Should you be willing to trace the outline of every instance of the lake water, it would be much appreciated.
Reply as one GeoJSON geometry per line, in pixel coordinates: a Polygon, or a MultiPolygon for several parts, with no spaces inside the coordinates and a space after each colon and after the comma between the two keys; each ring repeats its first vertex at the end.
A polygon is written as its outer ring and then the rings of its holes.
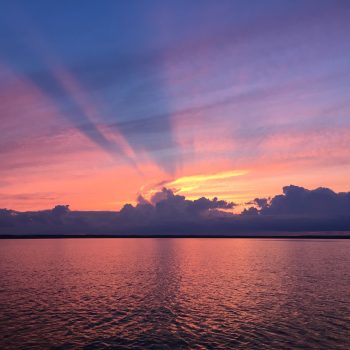
{"type": "Polygon", "coordinates": [[[144,348],[161,349],[193,348],[204,349],[350,349],[350,240],[209,239],[78,239],[0,240],[0,349],[81,349],[140,349],[144,348]]]}

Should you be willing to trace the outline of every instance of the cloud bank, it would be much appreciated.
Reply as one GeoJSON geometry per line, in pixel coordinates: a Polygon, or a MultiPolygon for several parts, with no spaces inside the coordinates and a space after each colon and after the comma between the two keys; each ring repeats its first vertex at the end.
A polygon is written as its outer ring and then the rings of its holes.
{"type": "Polygon", "coordinates": [[[312,190],[297,186],[290,185],[283,187],[283,194],[277,195],[272,198],[256,198],[248,203],[252,206],[247,208],[240,214],[233,214],[231,210],[235,207],[235,203],[216,198],[210,199],[204,197],[194,200],[187,199],[183,196],[176,194],[171,190],[164,188],[148,200],[139,195],[137,205],[126,204],[119,212],[111,212],[71,211],[68,205],[58,205],[50,210],[31,212],[21,212],[5,209],[0,209],[0,235],[42,235],[78,234],[95,235],[101,234],[136,235],[204,235],[217,236],[269,234],[274,235],[289,233],[312,232],[329,232],[350,231],[350,192],[343,192],[337,193],[328,188],[319,188],[312,190]]]}

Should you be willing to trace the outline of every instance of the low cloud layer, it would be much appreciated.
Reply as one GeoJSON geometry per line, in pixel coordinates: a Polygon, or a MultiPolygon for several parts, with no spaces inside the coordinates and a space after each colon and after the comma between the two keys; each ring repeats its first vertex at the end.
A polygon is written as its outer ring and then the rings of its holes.
{"type": "Polygon", "coordinates": [[[327,188],[319,188],[311,190],[291,185],[283,188],[283,194],[277,195],[272,198],[257,198],[248,203],[252,205],[240,214],[233,214],[231,210],[235,207],[235,203],[217,199],[209,199],[204,197],[194,200],[190,200],[165,188],[154,195],[149,201],[140,196],[137,205],[126,204],[119,212],[92,212],[70,211],[68,205],[59,205],[50,210],[31,212],[20,212],[4,209],[0,209],[0,235],[23,234],[83,234],[160,235],[242,235],[269,234],[277,235],[287,233],[311,232],[350,231],[350,192],[337,193],[327,188]]]}
{"type": "Polygon", "coordinates": [[[211,200],[204,197],[202,197],[196,200],[188,200],[183,196],[174,194],[171,190],[164,188],[159,192],[154,194],[150,201],[145,200],[141,195],[138,199],[138,203],[135,207],[127,203],[118,214],[122,223],[137,222],[138,224],[159,223],[185,221],[195,221],[206,220],[213,217],[219,217],[225,215],[222,210],[233,209],[235,204],[231,202],[227,202],[223,200],[219,200],[215,198],[211,200]]]}
{"type": "MultiPolygon", "coordinates": [[[[309,190],[298,186],[291,185],[283,187],[283,194],[277,195],[271,199],[267,198],[257,198],[250,203],[253,204],[259,209],[254,213],[264,215],[288,215],[311,216],[333,216],[350,215],[350,192],[343,192],[337,193],[328,188],[321,187],[313,190],[309,190]]],[[[255,207],[250,207],[245,213],[250,211],[255,207]]]]}

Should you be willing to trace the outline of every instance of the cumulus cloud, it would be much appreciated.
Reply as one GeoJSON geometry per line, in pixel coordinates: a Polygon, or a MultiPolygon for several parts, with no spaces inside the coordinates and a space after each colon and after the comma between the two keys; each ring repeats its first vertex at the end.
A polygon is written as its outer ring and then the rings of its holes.
{"type": "Polygon", "coordinates": [[[327,188],[319,188],[311,190],[291,185],[283,188],[283,193],[272,198],[256,198],[249,203],[253,205],[245,210],[240,214],[234,214],[231,209],[235,208],[235,203],[222,200],[216,198],[210,199],[204,197],[194,200],[190,200],[165,188],[155,194],[148,200],[139,195],[137,205],[126,204],[119,212],[93,212],[71,211],[68,205],[59,205],[50,210],[31,212],[21,212],[5,209],[0,209],[0,234],[76,234],[97,235],[101,234],[138,235],[225,235],[229,236],[240,235],[270,234],[274,235],[315,231],[350,231],[350,192],[343,192],[337,193],[327,188]]]}
{"type": "Polygon", "coordinates": [[[233,209],[235,205],[233,202],[229,202],[215,198],[211,200],[207,198],[203,197],[196,200],[188,200],[183,196],[174,194],[172,190],[164,188],[152,196],[149,202],[140,196],[138,199],[138,203],[135,207],[127,203],[120,211],[120,215],[123,220],[133,218],[139,221],[150,221],[155,220],[162,221],[169,221],[196,220],[200,217],[203,218],[209,214],[220,216],[222,210],[233,209]]]}
{"type": "Polygon", "coordinates": [[[241,214],[241,215],[245,216],[246,215],[258,215],[259,213],[258,209],[254,207],[251,207],[247,209],[246,207],[241,214]]]}
{"type": "Polygon", "coordinates": [[[253,201],[259,209],[258,213],[262,215],[289,215],[312,216],[331,216],[350,215],[350,192],[344,192],[336,193],[330,189],[321,187],[313,190],[309,190],[298,186],[291,185],[283,187],[283,194],[277,195],[271,199],[263,198],[257,198],[253,201]]]}

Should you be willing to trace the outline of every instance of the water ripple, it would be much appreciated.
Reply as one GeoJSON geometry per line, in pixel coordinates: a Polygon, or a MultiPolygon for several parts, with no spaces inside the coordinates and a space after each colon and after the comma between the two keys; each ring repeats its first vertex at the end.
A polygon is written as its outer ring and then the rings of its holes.
{"type": "Polygon", "coordinates": [[[350,241],[317,241],[220,239],[117,239],[65,240],[5,240],[0,247],[0,349],[233,349],[349,349],[350,321],[350,241]]]}

